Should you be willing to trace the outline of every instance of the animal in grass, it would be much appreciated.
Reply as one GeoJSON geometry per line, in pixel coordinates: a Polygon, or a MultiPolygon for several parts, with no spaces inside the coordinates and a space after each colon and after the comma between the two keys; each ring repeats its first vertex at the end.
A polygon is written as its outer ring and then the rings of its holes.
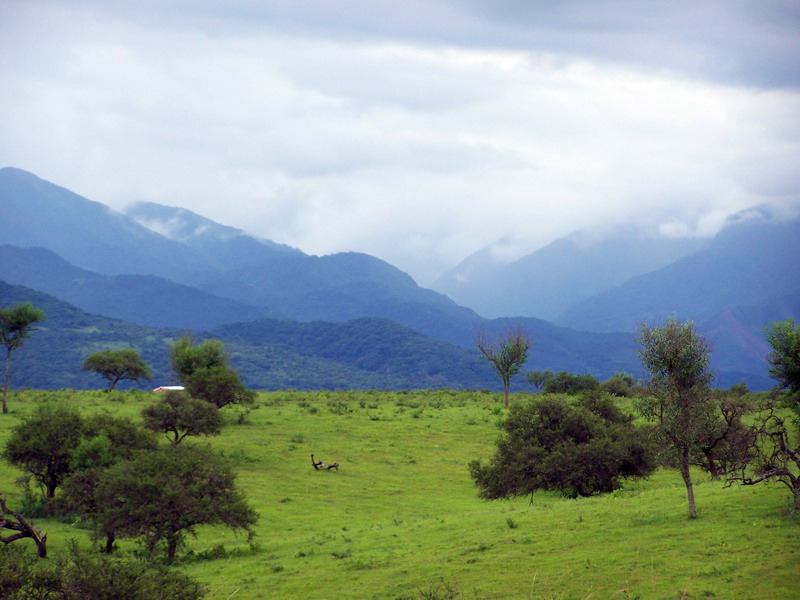
{"type": "Polygon", "coordinates": [[[313,454],[311,454],[312,465],[315,470],[325,470],[336,469],[338,472],[339,462],[335,462],[327,466],[323,461],[316,461],[313,454]]]}

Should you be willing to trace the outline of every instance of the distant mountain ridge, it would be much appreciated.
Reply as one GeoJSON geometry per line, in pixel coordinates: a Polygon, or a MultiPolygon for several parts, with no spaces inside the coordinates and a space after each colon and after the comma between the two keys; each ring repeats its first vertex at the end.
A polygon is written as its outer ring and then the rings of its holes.
{"type": "Polygon", "coordinates": [[[660,269],[633,278],[623,284],[600,293],[573,306],[554,320],[557,324],[589,331],[610,331],[633,330],[643,321],[659,320],[672,313],[701,322],[726,309],[763,302],[777,295],[800,292],[800,218],[787,222],[769,219],[769,215],[757,214],[745,219],[734,218],[707,246],[660,269]]]}
{"type": "Polygon", "coordinates": [[[540,249],[507,264],[492,258],[495,245],[483,248],[443,275],[433,284],[434,289],[446,294],[462,305],[470,307],[482,315],[491,318],[525,315],[551,320],[563,313],[565,309],[597,293],[623,283],[632,277],[652,271],[700,249],[708,241],[699,239],[672,239],[623,230],[598,234],[582,231],[560,238],[540,249]]]}
{"type": "MultiPolygon", "coordinates": [[[[525,281],[528,286],[561,278],[565,280],[549,288],[555,306],[561,306],[563,295],[574,301],[555,324],[529,315],[489,320],[438,292],[419,287],[409,275],[374,257],[354,252],[315,256],[223,226],[184,209],[144,203],[131,206],[129,214],[118,213],[18,169],[0,169],[0,220],[15,226],[0,228],[0,278],[53,294],[94,313],[124,319],[123,329],[134,325],[166,327],[176,335],[192,331],[198,335],[235,333],[251,381],[300,387],[322,381],[341,387],[368,385],[463,385],[494,380],[487,364],[469,362],[459,351],[474,355],[474,340],[479,331],[501,333],[509,327],[523,326],[534,342],[527,368],[589,373],[603,380],[621,369],[642,376],[634,335],[639,323],[651,315],[660,320],[672,313],[695,320],[712,341],[718,385],[727,386],[744,378],[758,390],[770,387],[764,356],[763,327],[776,318],[799,317],[797,276],[798,246],[797,224],[779,222],[751,212],[695,252],[609,288],[609,282],[688,250],[668,245],[653,249],[636,236],[608,241],[609,252],[602,257],[597,242],[578,234],[518,262],[515,268],[535,266],[541,280],[525,281]],[[363,355],[350,354],[346,346],[336,344],[332,332],[347,340],[355,329],[362,340],[373,340],[377,331],[401,341],[403,347],[453,363],[442,380],[432,366],[420,370],[417,379],[409,375],[410,356],[373,353],[369,344],[352,343],[363,355]],[[338,356],[318,347],[310,354],[292,342],[293,336],[318,340],[338,356]],[[283,327],[269,321],[294,318],[287,341],[278,343],[283,327]],[[307,365],[280,371],[257,356],[268,352],[275,364],[307,365]],[[578,297],[603,284],[605,290],[577,302],[578,297]],[[571,267],[549,262],[549,257],[568,257],[571,267]],[[363,364],[382,365],[379,373],[363,370],[363,364]],[[326,376],[301,378],[311,369],[326,376]],[[599,277],[611,269],[616,279],[599,277]],[[354,322],[341,330],[331,324],[354,322]],[[406,331],[400,337],[388,323],[406,331]],[[459,348],[443,350],[442,341],[459,348]]],[[[498,304],[525,301],[525,289],[508,289],[489,287],[498,304]]]]}

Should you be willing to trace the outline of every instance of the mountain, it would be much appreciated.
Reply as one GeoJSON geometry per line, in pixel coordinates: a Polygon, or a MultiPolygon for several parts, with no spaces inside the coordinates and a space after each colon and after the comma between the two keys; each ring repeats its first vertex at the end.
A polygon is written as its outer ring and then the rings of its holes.
{"type": "MultiPolygon", "coordinates": [[[[456,343],[481,318],[442,295],[419,287],[411,277],[383,261],[365,254],[344,253],[321,257],[306,255],[301,251],[249,236],[233,228],[221,226],[189,211],[146,203],[133,205],[126,216],[19,169],[5,168],[0,169],[0,220],[16,225],[0,229],[0,243],[24,248],[39,247],[51,250],[75,266],[108,275],[152,275],[197,288],[211,295],[268,310],[266,314],[285,315],[304,320],[342,321],[363,316],[387,317],[440,339],[456,343]]],[[[163,320],[143,320],[137,317],[140,322],[159,323],[163,320]]],[[[129,319],[131,313],[114,313],[129,319]]],[[[251,317],[246,312],[238,321],[251,317]]],[[[81,305],[91,306],[85,297],[81,305]]],[[[109,307],[102,314],[111,314],[109,307]]]]}
{"type": "Polygon", "coordinates": [[[159,235],[104,205],[84,198],[66,189],[43,180],[28,172],[13,168],[1,168],[0,173],[0,221],[14,226],[0,228],[0,243],[23,247],[39,247],[48,248],[75,265],[105,274],[142,274],[169,277],[175,273],[195,273],[207,270],[207,264],[203,257],[185,245],[159,235]]]}
{"type": "Polygon", "coordinates": [[[58,297],[86,311],[149,326],[199,330],[213,328],[228,322],[256,319],[267,316],[280,317],[284,315],[231,300],[214,296],[206,292],[151,275],[104,275],[74,266],[53,252],[43,248],[20,248],[0,244],[0,278],[9,283],[26,286],[58,297]]]}
{"type": "Polygon", "coordinates": [[[784,321],[790,318],[800,321],[800,291],[790,294],[784,294],[771,297],[756,305],[731,307],[720,312],[698,325],[698,329],[710,343],[712,350],[712,369],[717,373],[717,386],[728,387],[742,380],[746,380],[752,389],[769,389],[776,383],[767,376],[769,366],[767,357],[771,349],[766,341],[764,328],[775,321],[784,321]]]}
{"type": "Polygon", "coordinates": [[[706,247],[665,267],[633,278],[623,284],[595,295],[569,308],[554,321],[559,325],[590,331],[634,331],[642,321],[658,321],[673,313],[680,318],[689,318],[699,322],[709,319],[717,313],[738,306],[757,305],[779,295],[796,293],[800,287],[800,218],[783,222],[761,209],[734,216],[706,247]]]}
{"type": "MultiPolygon", "coordinates": [[[[267,320],[229,326],[210,332],[195,332],[196,340],[214,337],[224,342],[232,364],[247,385],[259,389],[350,389],[497,388],[493,373],[468,351],[430,338],[387,320],[363,319],[346,323],[304,324],[289,321],[267,320]]],[[[153,385],[175,383],[168,361],[169,345],[186,332],[131,324],[119,320],[87,313],[55,297],[27,288],[0,281],[0,306],[10,306],[18,302],[29,301],[46,312],[47,318],[12,356],[11,388],[57,389],[61,388],[88,389],[104,387],[104,381],[97,375],[81,371],[82,362],[90,353],[109,348],[132,347],[138,350],[154,371],[153,385]]]]}
{"type": "MultiPolygon", "coordinates": [[[[589,373],[602,380],[621,370],[642,376],[633,333],[643,319],[662,319],[674,312],[705,327],[715,348],[714,365],[721,386],[746,379],[753,389],[769,388],[763,356],[763,327],[795,305],[800,255],[798,222],[784,223],[759,210],[739,216],[705,246],[660,268],[639,275],[572,305],[579,296],[688,250],[624,234],[597,240],[582,234],[563,239],[518,262],[514,269],[533,268],[516,274],[515,284],[539,286],[546,301],[566,309],[554,323],[529,316],[489,320],[438,292],[419,287],[407,274],[372,256],[351,252],[316,257],[218,224],[186,210],[139,203],[123,215],[18,169],[0,169],[0,220],[14,225],[0,230],[0,277],[64,298],[92,313],[124,319],[112,327],[88,325],[86,331],[113,331],[90,344],[81,327],[60,333],[49,352],[67,343],[73,374],[76,348],[85,354],[105,344],[126,344],[120,330],[163,360],[166,342],[155,344],[151,340],[171,339],[191,329],[198,336],[228,336],[254,387],[411,387],[495,385],[490,367],[474,363],[474,340],[481,330],[495,335],[519,325],[531,335],[533,347],[527,369],[589,373]],[[383,337],[398,345],[394,350],[384,344],[383,337]],[[291,330],[292,343],[281,336],[291,330]],[[172,329],[130,329],[147,326],[172,329]]],[[[522,302],[531,289],[487,285],[497,305],[522,302]]],[[[47,354],[39,366],[37,381],[73,385],[76,375],[45,378],[50,363],[58,365],[61,358],[47,354]]]]}
{"type": "Polygon", "coordinates": [[[660,268],[701,248],[705,241],[697,239],[671,239],[646,235],[633,231],[620,231],[601,234],[583,230],[561,238],[534,252],[507,264],[499,261],[492,256],[505,244],[502,240],[477,252],[438,279],[433,286],[436,290],[446,294],[460,304],[471,308],[488,318],[522,315],[552,320],[568,307],[597,293],[623,283],[632,277],[660,268]]]}
{"type": "Polygon", "coordinates": [[[227,265],[250,267],[284,253],[288,255],[304,256],[300,250],[268,240],[253,237],[236,228],[222,225],[185,209],[165,206],[148,202],[137,202],[125,208],[124,214],[140,225],[171,240],[176,241],[194,250],[216,269],[224,270],[227,265]]]}

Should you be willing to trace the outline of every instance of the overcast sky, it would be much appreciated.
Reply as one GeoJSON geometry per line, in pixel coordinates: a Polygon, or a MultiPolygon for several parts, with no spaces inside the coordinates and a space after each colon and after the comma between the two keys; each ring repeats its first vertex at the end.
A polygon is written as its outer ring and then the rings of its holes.
{"type": "Polygon", "coordinates": [[[354,250],[373,254],[412,274],[423,286],[473,252],[504,237],[497,258],[509,260],[577,229],[633,223],[674,235],[713,233],[727,214],[762,202],[797,206],[800,171],[800,1],[620,0],[616,1],[408,0],[246,0],[70,1],[2,0],[0,7],[0,166],[15,166],[118,209],[137,199],[184,207],[219,222],[317,254],[354,250]]]}

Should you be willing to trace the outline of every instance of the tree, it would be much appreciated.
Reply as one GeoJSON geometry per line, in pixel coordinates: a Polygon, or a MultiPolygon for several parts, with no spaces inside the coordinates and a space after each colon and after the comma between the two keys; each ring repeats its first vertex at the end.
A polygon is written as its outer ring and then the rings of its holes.
{"type": "MultiPolygon", "coordinates": [[[[728,476],[728,484],[735,482],[745,485],[752,485],[766,481],[776,481],[785,485],[792,493],[792,508],[794,512],[800,511],[800,442],[797,430],[793,432],[772,401],[765,409],[753,429],[752,455],[741,461],[738,470],[728,476]]],[[[778,389],[786,389],[789,393],[785,403],[795,414],[794,425],[800,430],[800,324],[795,328],[793,319],[776,322],[764,330],[772,350],[768,358],[770,364],[769,373],[778,383],[778,389]]]]}
{"type": "Polygon", "coordinates": [[[530,346],[526,335],[520,329],[509,332],[500,339],[495,341],[489,341],[483,333],[475,344],[484,358],[490,362],[502,380],[504,387],[504,405],[509,406],[510,390],[510,380],[521,370],[527,359],[530,346]]]}
{"type": "Polygon", "coordinates": [[[489,499],[532,494],[538,490],[559,491],[567,497],[587,496],[616,490],[624,479],[648,476],[656,467],[643,430],[633,425],[631,417],[622,413],[610,398],[588,394],[571,404],[560,398],[546,397],[529,403],[512,406],[503,427],[505,435],[498,443],[497,453],[487,466],[473,460],[469,466],[471,475],[480,489],[480,496],[489,499]]]}
{"type": "Polygon", "coordinates": [[[11,353],[22,346],[24,341],[34,329],[32,325],[45,319],[45,313],[41,310],[36,308],[29,302],[18,303],[10,308],[0,308],[0,342],[6,349],[5,371],[2,401],[2,412],[7,414],[7,394],[9,385],[11,353]]]}
{"type": "Polygon", "coordinates": [[[83,419],[77,410],[64,404],[44,403],[37,405],[32,413],[26,417],[12,430],[5,447],[4,456],[8,462],[28,473],[44,488],[46,498],[53,498],[57,489],[69,472],[71,452],[78,446],[82,433],[83,419]]]}
{"type": "Polygon", "coordinates": [[[113,416],[101,413],[88,417],[85,422],[80,440],[69,456],[69,471],[63,482],[60,495],[53,507],[59,512],[66,514],[77,514],[89,521],[93,526],[95,541],[102,535],[106,538],[105,552],[112,553],[116,533],[112,530],[101,530],[98,520],[97,488],[106,469],[119,461],[130,459],[138,452],[155,450],[157,446],[154,434],[128,418],[113,416]]]}
{"type": "Polygon", "coordinates": [[[41,558],[45,558],[47,553],[46,544],[46,534],[43,534],[35,524],[26,520],[20,513],[11,509],[7,506],[5,497],[0,497],[0,541],[4,544],[8,544],[19,539],[30,538],[34,541],[37,547],[37,555],[41,558]],[[2,535],[2,529],[8,529],[17,532],[10,535],[2,535]]]}
{"type": "Polygon", "coordinates": [[[776,481],[786,486],[792,495],[792,512],[800,512],[800,443],[797,435],[791,435],[785,419],[777,413],[774,407],[769,406],[755,427],[752,447],[752,454],[740,463],[737,470],[728,474],[727,485],[737,482],[743,485],[753,485],[767,481],[776,481]]]}
{"type": "Polygon", "coordinates": [[[246,388],[235,371],[229,367],[224,347],[221,341],[214,339],[207,340],[197,346],[193,345],[191,339],[183,337],[172,345],[170,357],[172,366],[177,376],[191,396],[210,402],[218,408],[231,404],[253,404],[256,394],[246,388]]]}
{"type": "Polygon", "coordinates": [[[526,375],[527,380],[537,391],[541,391],[547,383],[554,375],[552,371],[548,370],[542,371],[528,371],[526,375]]]}
{"type": "Polygon", "coordinates": [[[185,383],[188,378],[198,370],[216,367],[228,367],[228,361],[223,344],[220,340],[212,339],[206,340],[200,344],[194,345],[190,337],[184,337],[173,343],[170,353],[170,360],[173,370],[180,381],[185,383]]]}
{"type": "Polygon", "coordinates": [[[697,517],[690,467],[692,454],[699,450],[702,442],[713,428],[715,418],[713,404],[709,387],[712,377],[709,371],[710,350],[706,341],[694,331],[693,322],[680,322],[671,316],[661,328],[642,324],[638,339],[641,346],[640,357],[650,376],[648,384],[650,393],[639,399],[636,405],[641,415],[646,419],[656,422],[656,430],[668,458],[676,463],[683,479],[687,492],[689,519],[697,517]]]}
{"type": "Polygon", "coordinates": [[[86,358],[82,366],[82,370],[96,372],[109,382],[109,390],[114,390],[118,382],[122,380],[138,381],[142,379],[151,380],[152,375],[148,366],[135,349],[131,348],[123,348],[125,349],[107,350],[95,353],[86,358]]]}
{"type": "Polygon", "coordinates": [[[232,404],[249,405],[255,401],[255,392],[246,388],[236,372],[226,367],[217,366],[198,370],[185,380],[186,391],[192,396],[206,401],[219,408],[232,404]]]}
{"type": "Polygon", "coordinates": [[[165,433],[173,445],[180,443],[186,436],[215,435],[221,431],[222,420],[218,408],[210,402],[193,398],[179,391],[169,390],[162,399],[143,409],[142,414],[145,427],[156,432],[165,433]]]}
{"type": "Polygon", "coordinates": [[[560,371],[554,376],[549,378],[546,382],[544,388],[544,392],[554,394],[575,394],[581,391],[596,389],[599,385],[598,380],[589,374],[575,375],[565,371],[560,371]]]}
{"type": "Polygon", "coordinates": [[[58,557],[56,561],[37,561],[34,557],[18,548],[10,546],[0,549],[0,598],[7,600],[31,600],[36,599],[59,600],[114,599],[137,600],[201,600],[206,595],[206,588],[181,572],[155,563],[133,558],[115,559],[81,551],[74,541],[69,542],[67,554],[58,557]]]}
{"type": "Polygon", "coordinates": [[[767,340],[772,349],[768,357],[770,365],[769,375],[778,382],[778,388],[788,390],[792,394],[800,393],[800,323],[795,327],[793,318],[786,321],[775,322],[765,329],[767,340]]]}
{"type": "Polygon", "coordinates": [[[120,537],[142,537],[148,550],[154,555],[159,544],[165,543],[167,562],[172,562],[186,533],[193,533],[197,525],[222,525],[253,534],[251,529],[258,517],[235,485],[235,476],[223,459],[209,449],[201,446],[182,444],[175,446],[137,454],[133,459],[116,463],[105,472],[97,488],[98,519],[104,531],[113,531],[120,537]]]}

